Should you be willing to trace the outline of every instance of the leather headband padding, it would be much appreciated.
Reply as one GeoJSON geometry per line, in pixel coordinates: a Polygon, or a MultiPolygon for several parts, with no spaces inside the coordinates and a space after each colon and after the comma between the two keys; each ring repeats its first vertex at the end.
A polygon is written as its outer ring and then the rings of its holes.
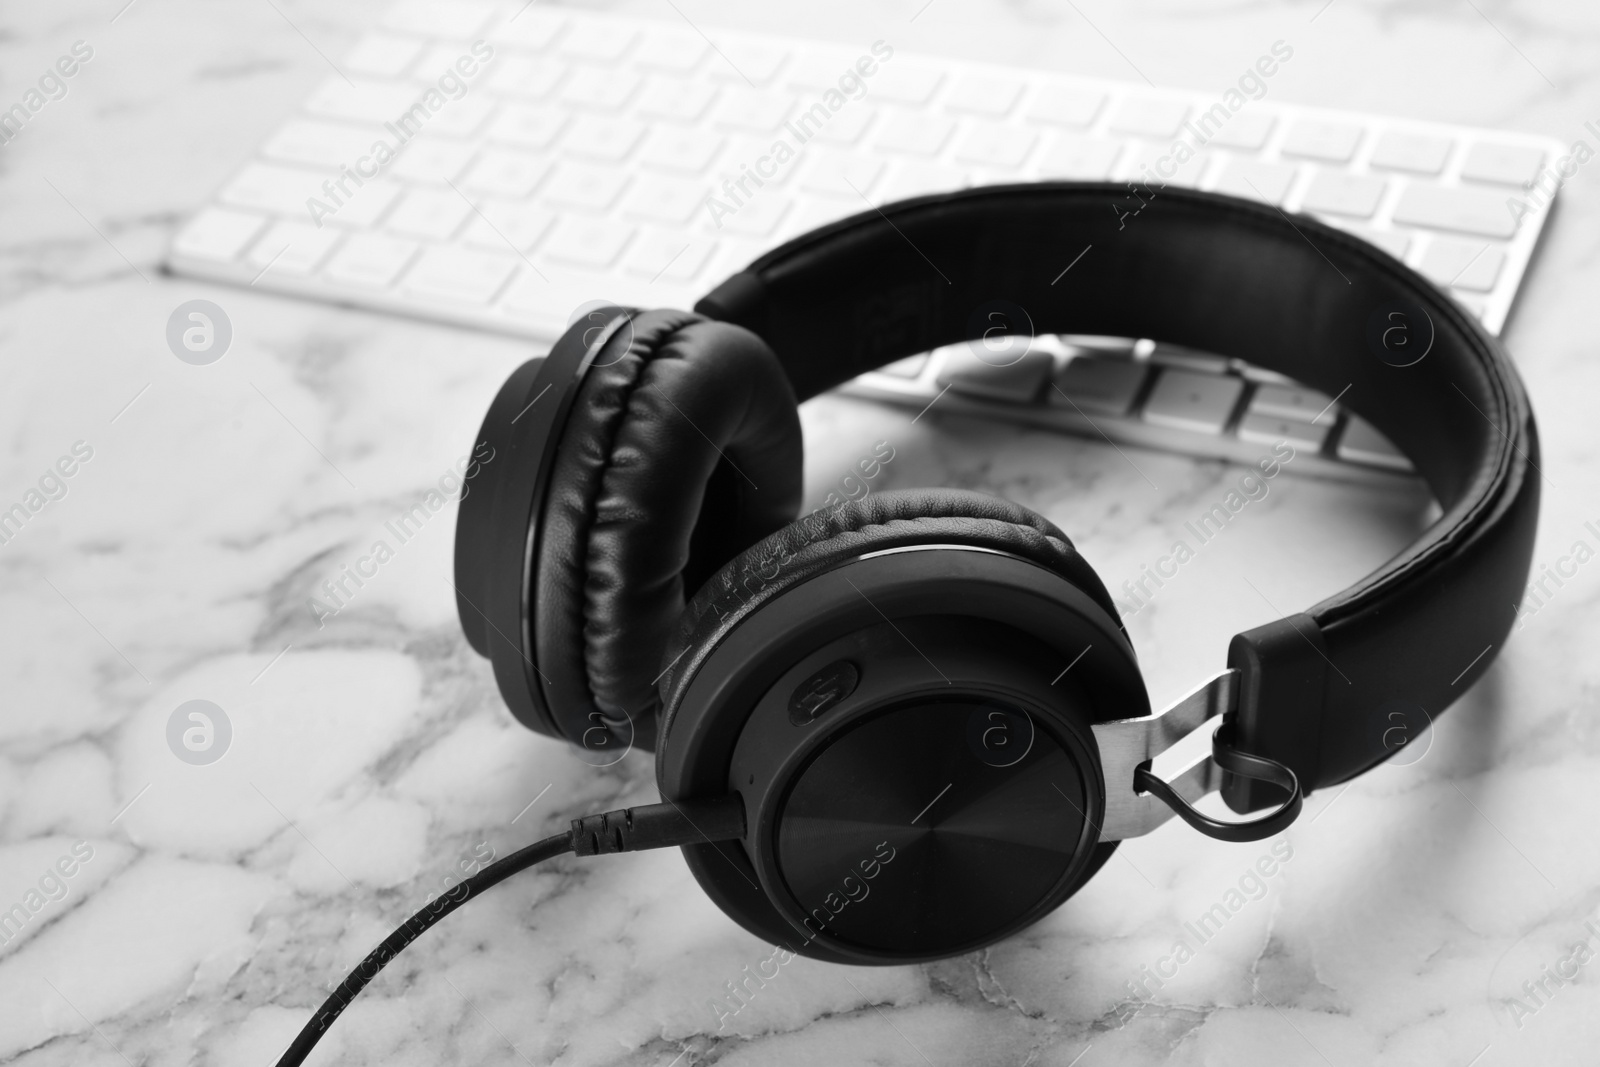
{"type": "Polygon", "coordinates": [[[1409,457],[1443,507],[1442,516],[1412,544],[1357,583],[1303,612],[1303,654],[1274,657],[1261,671],[1298,672],[1320,689],[1321,701],[1306,698],[1307,686],[1257,686],[1265,705],[1241,711],[1240,748],[1289,762],[1309,788],[1340,780],[1384,757],[1370,726],[1376,710],[1397,699],[1415,702],[1431,715],[1447,706],[1484,671],[1508,632],[1529,571],[1539,501],[1538,442],[1528,398],[1501,345],[1431,283],[1358,237],[1269,206],[1196,191],[1161,188],[1136,216],[1127,186],[1094,183],[1043,183],[977,189],[889,205],[808,234],[766,255],[702,300],[696,310],[749,327],[769,341],[802,400],[897,358],[968,339],[983,327],[983,306],[1000,299],[1025,309],[1036,334],[1074,333],[1146,338],[1247,360],[1321,390],[1376,426],[1409,457]],[[1392,366],[1367,339],[1372,320],[1402,300],[1425,310],[1433,336],[1428,355],[1409,367],[1392,366]],[[1271,692],[1299,692],[1272,706],[1271,692]]]}

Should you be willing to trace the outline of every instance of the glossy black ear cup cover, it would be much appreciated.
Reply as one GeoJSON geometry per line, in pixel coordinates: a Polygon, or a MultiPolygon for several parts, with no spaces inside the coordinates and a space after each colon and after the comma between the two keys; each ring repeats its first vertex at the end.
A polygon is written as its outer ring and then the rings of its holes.
{"type": "MultiPolygon", "coordinates": [[[[803,444],[793,390],[775,356],[760,338],[743,328],[675,310],[638,314],[598,352],[582,383],[561,437],[542,514],[533,601],[536,656],[551,708],[570,740],[580,735],[591,711],[624,712],[636,723],[654,713],[661,654],[684,608],[686,593],[726,559],[793,519],[802,493],[803,444]]],[[[655,735],[650,728],[639,738],[642,745],[655,735]]]]}
{"type": "Polygon", "coordinates": [[[687,682],[704,658],[722,637],[762,604],[820,572],[857,556],[882,550],[925,544],[960,544],[993,549],[1026,558],[1056,571],[1092,598],[1115,621],[1119,616],[1100,578],[1055,525],[1033,511],[1003,499],[967,490],[927,488],[881,492],[843,506],[815,511],[754,544],[717,572],[696,594],[683,614],[675,640],[667,648],[663,662],[676,661],[661,680],[663,702],[668,718],[662,725],[663,737],[670,730],[671,716],[687,682]]]}

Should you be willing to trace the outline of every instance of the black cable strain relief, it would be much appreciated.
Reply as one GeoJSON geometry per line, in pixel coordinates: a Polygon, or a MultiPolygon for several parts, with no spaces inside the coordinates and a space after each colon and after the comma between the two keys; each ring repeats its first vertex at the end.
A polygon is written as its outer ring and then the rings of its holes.
{"type": "Polygon", "coordinates": [[[571,820],[571,840],[573,852],[581,857],[705,843],[744,837],[745,830],[742,798],[736,793],[719,798],[677,802],[670,801],[586,816],[571,820]]]}

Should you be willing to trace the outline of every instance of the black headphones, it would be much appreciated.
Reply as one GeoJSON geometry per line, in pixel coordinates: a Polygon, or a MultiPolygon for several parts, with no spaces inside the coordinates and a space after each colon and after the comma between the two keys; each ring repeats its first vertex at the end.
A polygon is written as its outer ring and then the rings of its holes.
{"type": "Polygon", "coordinates": [[[757,260],[687,311],[607,309],[575,324],[548,353],[513,372],[490,407],[481,434],[496,456],[460,506],[455,563],[459,613],[470,644],[491,660],[504,701],[523,724],[591,752],[654,749],[663,804],[574,821],[572,834],[528,848],[529,859],[680,843],[699,883],[732,918],[764,941],[837,962],[895,964],[946,957],[990,944],[1039,919],[1085,883],[1121,841],[1178,814],[1212,836],[1243,841],[1277,833],[1298,814],[1302,793],[1348,779],[1390,756],[1397,708],[1414,731],[1449,705],[1486,670],[1509,631],[1530,564],[1539,500],[1536,428],[1526,395],[1503,350],[1468,314],[1416,273],[1355,236],[1260,204],[1166,188],[1131,222],[1106,207],[1125,192],[1114,184],[1049,183],[976,189],[896,203],[804,235],[757,260]],[[1026,310],[1037,332],[1143,337],[1243,359],[1329,393],[1393,440],[1431,487],[1443,515],[1413,544],[1353,587],[1305,611],[1234,636],[1226,670],[1153,717],[1136,659],[1103,582],[1057,527],[1026,508],[974,492],[934,489],[877,493],[796,519],[804,458],[796,403],[904,356],[971,339],[975,311],[998,301],[1026,310]],[[1213,752],[1168,781],[1151,773],[1151,757],[1218,715],[1213,752]],[[1190,804],[1215,788],[1235,813],[1270,811],[1244,823],[1210,819],[1190,804]],[[1088,244],[1092,253],[1059,285],[1061,267],[1088,244]]]}
{"type": "MultiPolygon", "coordinates": [[[[1397,707],[1436,715],[1484,671],[1509,629],[1530,562],[1539,491],[1534,422],[1521,385],[1495,342],[1431,285],[1357,238],[1233,199],[1167,189],[1130,225],[1107,210],[1110,188],[1066,184],[984,189],[911,201],[817,230],[765,256],[686,311],[597,311],[510,377],[489,411],[481,435],[503,459],[461,506],[456,553],[458,608],[472,647],[491,658],[504,700],[523,724],[597,752],[632,744],[656,751],[659,788],[670,801],[740,794],[749,822],[741,847],[702,845],[687,850],[695,876],[725,911],[758,936],[829,960],[894,963],[943,957],[992,943],[1055,908],[1106,860],[1116,840],[1149,830],[1162,816],[1217,783],[1236,812],[1299,799],[1279,765],[1306,791],[1346,779],[1384,758],[1397,707]],[[1393,439],[1428,481],[1445,512],[1423,538],[1359,584],[1307,611],[1234,637],[1225,674],[1197,694],[1204,713],[1228,715],[1213,764],[1255,756],[1254,778],[1204,768],[1173,797],[1138,767],[1176,736],[1175,726],[1096,730],[1151,711],[1135,657],[1102,581],[1057,527],[1023,507],[976,493],[939,489],[887,492],[795,519],[803,478],[797,402],[901,357],[970,338],[975,309],[1003,301],[1024,309],[1038,331],[1144,337],[1241,358],[1333,394],[1393,439]],[[836,911],[883,843],[897,857],[866,899],[836,911]],[[1094,250],[1066,285],[1051,282],[1086,243],[1094,250]]],[[[1290,813],[1252,828],[1261,837],[1286,825],[1290,813]]]]}

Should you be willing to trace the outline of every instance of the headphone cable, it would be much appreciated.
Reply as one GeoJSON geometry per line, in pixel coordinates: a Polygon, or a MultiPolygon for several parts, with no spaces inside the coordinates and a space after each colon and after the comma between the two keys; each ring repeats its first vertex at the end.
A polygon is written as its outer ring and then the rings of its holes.
{"type": "Polygon", "coordinates": [[[741,797],[733,794],[711,800],[676,803],[671,801],[574,819],[568,832],[556,835],[525,847],[484,868],[425,905],[388,936],[353,969],[303,1027],[275,1067],[299,1067],[345,1008],[395,956],[423,933],[467,901],[509,877],[546,860],[568,853],[587,856],[708,843],[744,837],[744,815],[741,797]]]}

